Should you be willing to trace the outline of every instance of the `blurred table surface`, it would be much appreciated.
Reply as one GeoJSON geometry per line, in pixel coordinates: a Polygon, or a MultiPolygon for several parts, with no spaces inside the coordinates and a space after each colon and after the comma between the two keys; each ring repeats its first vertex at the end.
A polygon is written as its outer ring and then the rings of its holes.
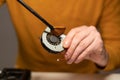
{"type": "Polygon", "coordinates": [[[32,72],[31,76],[31,80],[120,80],[120,73],[116,73],[106,74],[81,74],[69,73],[65,73],[51,72],[32,72]]]}

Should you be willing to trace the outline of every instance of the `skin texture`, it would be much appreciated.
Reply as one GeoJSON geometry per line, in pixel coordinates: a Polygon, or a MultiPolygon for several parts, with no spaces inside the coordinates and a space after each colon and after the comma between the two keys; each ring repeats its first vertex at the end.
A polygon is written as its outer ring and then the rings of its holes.
{"type": "Polygon", "coordinates": [[[66,59],[68,64],[76,63],[77,64],[86,59],[87,60],[88,60],[92,61],[98,65],[103,67],[107,65],[108,61],[108,54],[104,46],[104,44],[100,34],[97,30],[96,27],[92,26],[81,26],[74,28],[71,30],[69,32],[66,36],[66,37],[63,42],[63,47],[66,48],[65,56],[65,60],[66,59]]]}

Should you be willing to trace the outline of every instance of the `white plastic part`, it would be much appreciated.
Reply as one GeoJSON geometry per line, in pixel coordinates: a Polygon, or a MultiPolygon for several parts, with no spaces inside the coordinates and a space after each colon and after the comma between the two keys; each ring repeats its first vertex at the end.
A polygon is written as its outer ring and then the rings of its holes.
{"type": "Polygon", "coordinates": [[[62,43],[65,37],[65,35],[63,34],[59,36],[61,38],[58,38],[62,40],[60,40],[61,42],[59,44],[55,45],[49,43],[47,39],[47,36],[51,31],[49,27],[47,27],[43,33],[41,38],[42,42],[42,43],[44,46],[44,47],[48,48],[46,49],[54,53],[58,53],[63,51],[64,49],[62,45],[62,43]]]}

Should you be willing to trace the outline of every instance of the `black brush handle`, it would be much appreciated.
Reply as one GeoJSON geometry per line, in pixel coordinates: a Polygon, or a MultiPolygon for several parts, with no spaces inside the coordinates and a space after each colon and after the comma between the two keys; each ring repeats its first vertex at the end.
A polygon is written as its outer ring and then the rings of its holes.
{"type": "Polygon", "coordinates": [[[29,6],[22,0],[16,0],[20,3],[28,10],[41,21],[46,25],[52,30],[54,30],[54,27],[49,23],[42,17],[29,6]]]}

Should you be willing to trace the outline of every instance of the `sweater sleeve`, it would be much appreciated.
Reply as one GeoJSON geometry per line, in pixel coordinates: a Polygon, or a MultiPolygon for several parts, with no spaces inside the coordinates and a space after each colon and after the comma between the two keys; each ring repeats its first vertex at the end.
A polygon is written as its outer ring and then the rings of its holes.
{"type": "Polygon", "coordinates": [[[4,4],[6,0],[0,0],[0,6],[1,8],[2,4],[4,4]]]}
{"type": "Polygon", "coordinates": [[[109,55],[109,61],[105,69],[104,70],[106,71],[115,69],[120,68],[120,0],[105,0],[105,3],[103,9],[102,15],[101,17],[99,27],[100,25],[100,30],[102,37],[103,38],[106,49],[109,55]]]}

